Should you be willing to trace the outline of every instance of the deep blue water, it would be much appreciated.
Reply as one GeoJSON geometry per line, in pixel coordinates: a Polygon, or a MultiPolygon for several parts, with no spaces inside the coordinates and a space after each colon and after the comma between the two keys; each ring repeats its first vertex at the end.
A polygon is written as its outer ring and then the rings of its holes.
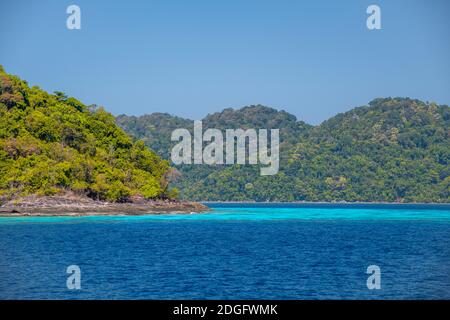
{"type": "Polygon", "coordinates": [[[372,205],[355,206],[287,205],[236,205],[213,205],[214,211],[206,214],[117,217],[45,218],[0,218],[0,299],[94,299],[326,299],[450,299],[450,206],[394,206],[372,205]],[[74,264],[81,268],[81,290],[69,290],[66,286],[66,267],[74,264]],[[368,265],[378,265],[381,269],[381,290],[369,290],[366,285],[368,265]]]}

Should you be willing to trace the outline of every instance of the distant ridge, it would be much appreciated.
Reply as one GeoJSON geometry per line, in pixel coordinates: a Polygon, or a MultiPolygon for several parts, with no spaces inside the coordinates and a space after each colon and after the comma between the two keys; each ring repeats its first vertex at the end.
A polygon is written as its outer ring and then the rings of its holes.
{"type": "MultiPolygon", "coordinates": [[[[408,98],[377,98],[368,104],[337,115],[316,126],[306,124],[287,112],[259,105],[249,106],[235,110],[230,108],[207,116],[202,120],[204,127],[221,129],[234,128],[280,128],[281,149],[280,153],[281,161],[279,175],[264,177],[259,176],[257,166],[241,165],[227,166],[183,165],[176,168],[183,174],[176,184],[180,189],[182,197],[193,200],[214,201],[319,201],[412,202],[450,202],[450,129],[450,107],[408,98]]],[[[137,138],[144,139],[145,143],[163,157],[169,159],[171,146],[170,133],[180,127],[191,129],[193,121],[165,114],[152,114],[140,117],[118,116],[117,123],[127,132],[137,138]]]]}

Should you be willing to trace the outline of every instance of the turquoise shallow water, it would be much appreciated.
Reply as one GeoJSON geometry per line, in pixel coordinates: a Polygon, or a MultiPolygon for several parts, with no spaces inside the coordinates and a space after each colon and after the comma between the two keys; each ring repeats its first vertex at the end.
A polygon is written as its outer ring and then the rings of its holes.
{"type": "Polygon", "coordinates": [[[97,217],[0,218],[0,298],[8,299],[270,299],[450,299],[450,207],[427,205],[418,206],[362,205],[212,204],[213,212],[201,214],[97,217]],[[66,288],[66,268],[74,263],[82,269],[82,289],[73,291],[66,288]],[[379,265],[382,275],[382,290],[368,290],[366,268],[371,264],[379,265]]]}
{"type": "Polygon", "coordinates": [[[220,220],[249,221],[282,220],[336,221],[347,220],[367,220],[390,221],[394,220],[403,221],[413,220],[420,221],[450,221],[450,205],[441,205],[437,206],[419,205],[412,207],[398,205],[390,206],[378,205],[347,208],[343,205],[320,207],[303,207],[302,205],[286,207],[282,204],[275,205],[273,204],[267,206],[248,204],[231,205],[210,203],[211,212],[203,213],[147,215],[143,216],[100,216],[78,217],[20,217],[12,218],[0,217],[0,224],[32,223],[83,222],[112,222],[129,221],[129,222],[169,220],[182,221],[222,221],[220,220]]]}

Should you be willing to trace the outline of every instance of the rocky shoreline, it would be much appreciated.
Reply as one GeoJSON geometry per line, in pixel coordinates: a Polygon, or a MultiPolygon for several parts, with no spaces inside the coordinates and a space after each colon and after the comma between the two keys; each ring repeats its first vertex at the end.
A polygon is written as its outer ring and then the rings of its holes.
{"type": "Polygon", "coordinates": [[[207,206],[196,202],[192,202],[172,200],[141,200],[136,202],[120,203],[113,203],[101,201],[97,201],[86,197],[82,197],[74,195],[65,195],[61,196],[30,196],[13,199],[6,201],[0,205],[0,217],[43,216],[108,216],[131,215],[162,214],[173,213],[182,214],[199,213],[206,212],[210,210],[207,206]]]}

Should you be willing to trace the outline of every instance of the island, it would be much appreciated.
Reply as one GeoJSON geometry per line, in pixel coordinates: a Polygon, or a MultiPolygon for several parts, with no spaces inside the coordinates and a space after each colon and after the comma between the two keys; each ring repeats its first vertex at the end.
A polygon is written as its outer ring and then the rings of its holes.
{"type": "Polygon", "coordinates": [[[168,161],[163,159],[145,145],[143,141],[131,137],[115,123],[115,118],[103,108],[95,105],[86,105],[75,98],[69,97],[62,92],[49,93],[36,86],[30,87],[27,82],[16,76],[7,74],[0,65],[0,215],[4,217],[31,216],[131,215],[204,212],[208,210],[206,206],[199,203],[178,200],[178,190],[170,185],[175,174],[168,161]]]}

